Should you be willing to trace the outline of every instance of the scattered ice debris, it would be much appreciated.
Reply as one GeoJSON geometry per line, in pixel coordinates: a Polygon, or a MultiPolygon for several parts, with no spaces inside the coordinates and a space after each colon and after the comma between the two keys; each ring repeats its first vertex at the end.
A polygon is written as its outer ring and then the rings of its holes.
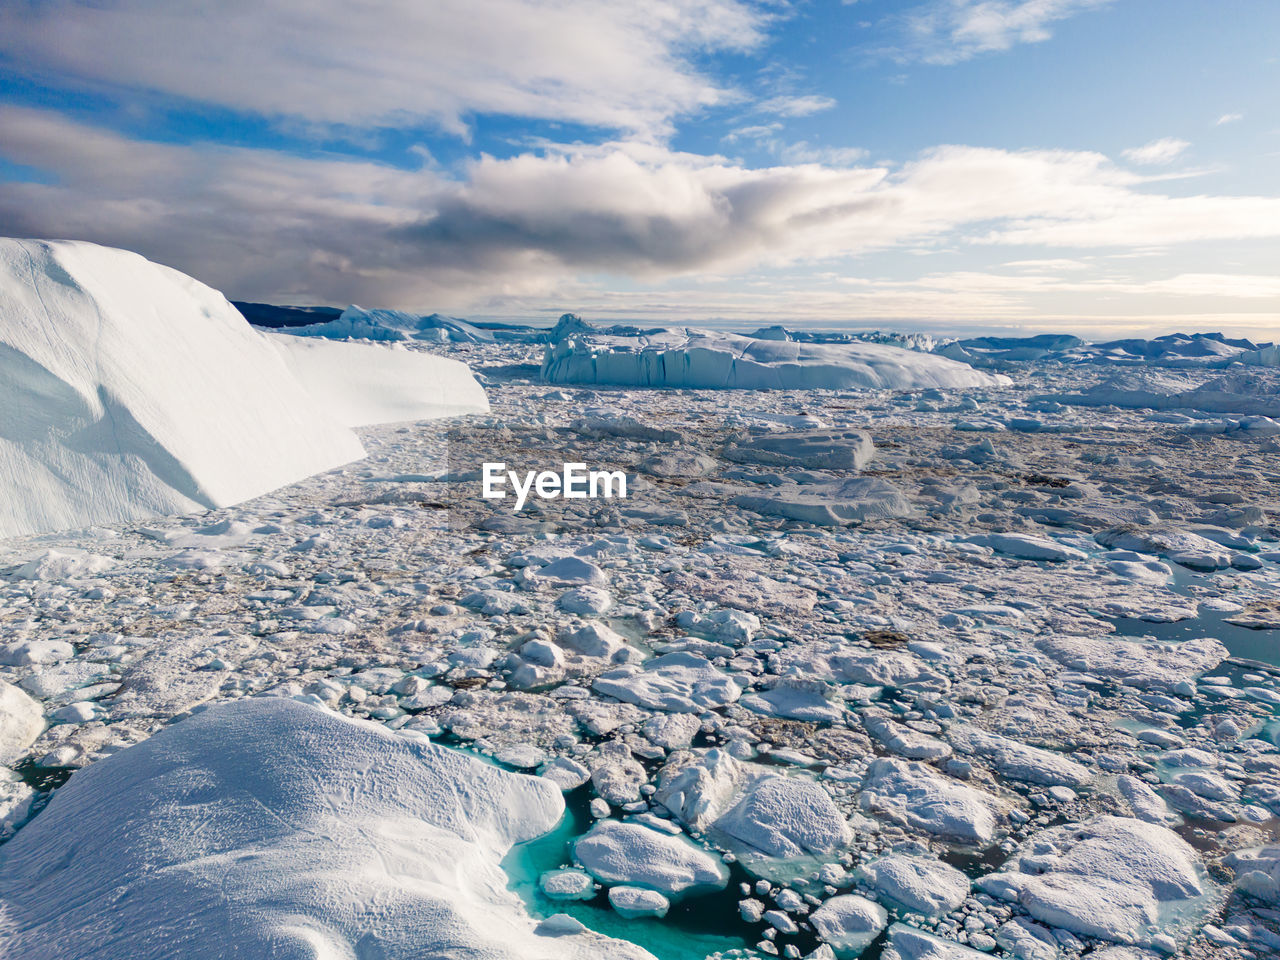
{"type": "MultiPolygon", "coordinates": [[[[591,939],[588,928],[649,943],[684,943],[691,917],[717,935],[718,960],[751,955],[850,960],[868,935],[883,957],[1142,960],[1275,953],[1273,820],[1280,812],[1280,648],[1275,637],[1280,570],[1277,451],[1263,416],[1169,407],[1070,406],[1043,399],[1046,391],[1085,393],[1117,372],[1093,347],[1052,347],[1041,361],[983,357],[1012,380],[965,388],[712,391],[553,386],[530,381],[540,331],[495,330],[495,341],[433,347],[483,367],[492,410],[456,428],[440,421],[359,428],[369,460],[211,514],[0,542],[0,680],[38,705],[33,734],[0,770],[0,852],[52,813],[59,794],[190,711],[271,691],[375,722],[410,742],[432,737],[485,758],[491,770],[532,772],[568,809],[554,831],[511,853],[511,880],[537,922],[506,897],[507,876],[493,875],[499,924],[520,917],[520,936],[548,956],[641,956],[639,947],[591,939]],[[1087,882],[1093,918],[1149,916],[1152,901],[1140,886],[1105,884],[1110,856],[1076,854],[1106,816],[1175,833],[1193,845],[1200,895],[1175,900],[1152,890],[1157,920],[1128,946],[1057,926],[1055,892],[1087,882]],[[513,464],[584,458],[624,470],[635,486],[628,501],[540,504],[518,517],[466,494],[469,474],[494,450],[513,464]],[[573,845],[597,823],[643,831],[729,881],[670,895],[630,876],[601,882],[574,862],[573,845]],[[848,523],[826,512],[742,510],[734,496],[831,499],[849,481],[891,484],[898,507],[848,523]],[[955,909],[912,913],[868,879],[899,859],[937,871],[955,909]],[[760,450],[787,450],[797,463],[761,462],[760,450]],[[860,435],[872,438],[875,458],[859,459],[860,435]]],[[[1280,371],[1252,366],[1257,381],[1207,387],[1220,373],[1189,365],[1133,386],[1212,399],[1226,385],[1265,400],[1280,371]]],[[[1117,349],[1121,363],[1150,366],[1146,343],[1117,349]]],[[[1118,860],[1140,845],[1105,841],[1118,860]]]]}

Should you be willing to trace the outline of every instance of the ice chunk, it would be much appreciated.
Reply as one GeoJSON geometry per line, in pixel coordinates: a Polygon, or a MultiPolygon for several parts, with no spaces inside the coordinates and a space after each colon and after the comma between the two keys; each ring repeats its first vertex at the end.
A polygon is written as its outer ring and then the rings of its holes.
{"type": "Polygon", "coordinates": [[[859,875],[884,896],[909,912],[931,917],[955,910],[968,896],[970,885],[968,878],[958,870],[938,860],[900,854],[891,854],[859,867],[859,875]]]}
{"type": "Polygon", "coordinates": [[[1021,559],[1057,562],[1086,559],[1087,555],[1082,551],[1048,539],[1021,534],[1005,533],[993,533],[969,538],[968,542],[987,546],[999,553],[1021,559]]]}
{"type": "Polygon", "coordinates": [[[732,499],[733,504],[756,513],[828,526],[839,526],[860,523],[870,520],[910,516],[914,510],[901,490],[887,481],[877,478],[851,478],[840,482],[828,484],[802,484],[788,483],[762,494],[741,494],[732,499]]]}
{"type": "Polygon", "coordinates": [[[807,854],[829,854],[848,843],[852,835],[845,819],[824,788],[815,782],[796,776],[765,776],[751,784],[737,803],[715,821],[715,828],[746,845],[751,851],[773,857],[792,857],[807,854]]]}
{"type": "Polygon", "coordinates": [[[45,724],[40,704],[18,688],[0,680],[0,764],[7,764],[19,758],[43,731],[45,724]]]}
{"type": "Polygon", "coordinates": [[[602,820],[573,844],[574,856],[585,869],[602,882],[645,887],[669,896],[707,889],[723,889],[728,883],[728,870],[719,858],[703,850],[686,837],[658,831],[637,823],[602,820]]]}
{"type": "Polygon", "coordinates": [[[859,470],[874,457],[874,448],[870,435],[858,430],[826,430],[800,431],[777,434],[742,435],[732,440],[725,447],[724,458],[737,462],[817,469],[842,470],[859,470]]]}
{"type": "Polygon", "coordinates": [[[941,776],[926,764],[882,758],[871,763],[863,782],[863,806],[870,810],[889,814],[915,827],[943,837],[983,844],[989,843],[994,837],[997,813],[1002,806],[995,797],[941,776]]]}
{"type": "Polygon", "coordinates": [[[1126,944],[1147,944],[1184,909],[1206,893],[1202,870],[1194,849],[1168,828],[1129,818],[1104,816],[1085,823],[1051,828],[1036,834],[1005,868],[1019,873],[998,875],[1008,877],[1018,892],[1018,900],[1031,916],[1043,923],[1079,934],[1126,944]]]}
{"type": "Polygon", "coordinates": [[[887,924],[888,914],[884,907],[861,896],[847,894],[830,898],[811,914],[810,921],[818,936],[835,951],[838,956],[856,956],[875,939],[887,924]]]}
{"type": "Polygon", "coordinates": [[[1091,782],[1092,776],[1087,768],[1059,754],[980,729],[970,724],[955,724],[947,731],[951,743],[959,751],[985,758],[1001,775],[1020,781],[1051,786],[1057,785],[1079,787],[1091,782]]]}
{"type": "Polygon", "coordinates": [[[671,906],[668,898],[655,890],[629,886],[615,886],[609,890],[608,898],[612,907],[622,916],[629,919],[640,917],[664,917],[671,906]]]}
{"type": "Polygon", "coordinates": [[[888,944],[882,955],[882,960],[984,960],[990,955],[948,940],[938,937],[902,923],[896,923],[890,927],[888,944]]]}
{"type": "Polygon", "coordinates": [[[645,663],[643,667],[627,666],[599,675],[592,685],[596,692],[652,709],[691,713],[737,701],[742,690],[730,677],[714,667],[706,658],[691,653],[677,652],[655,658],[645,663]]]}

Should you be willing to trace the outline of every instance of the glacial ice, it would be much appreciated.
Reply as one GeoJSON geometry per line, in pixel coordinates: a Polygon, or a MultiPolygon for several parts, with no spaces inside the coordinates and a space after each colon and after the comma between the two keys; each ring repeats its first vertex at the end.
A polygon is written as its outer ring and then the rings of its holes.
{"type": "Polygon", "coordinates": [[[485,395],[463,364],[400,350],[394,356],[371,347],[316,343],[259,333],[217,292],[176,271],[125,251],[85,243],[5,240],[0,240],[0,405],[7,413],[0,444],[0,538],[228,506],[365,456],[362,444],[347,426],[488,410],[485,395]]]}
{"type": "Polygon", "coordinates": [[[364,455],[359,441],[351,432],[315,412],[311,399],[264,336],[254,331],[220,294],[190,278],[131,253],[86,243],[4,240],[0,246],[0,405],[7,411],[4,437],[0,439],[0,537],[190,511],[233,504],[364,455]]]}
{"type": "Polygon", "coordinates": [[[938,356],[877,343],[818,344],[756,339],[713,331],[672,329],[631,336],[573,332],[547,347],[540,374],[546,382],[557,383],[707,389],[877,389],[960,388],[996,385],[999,380],[968,365],[938,356]]]}

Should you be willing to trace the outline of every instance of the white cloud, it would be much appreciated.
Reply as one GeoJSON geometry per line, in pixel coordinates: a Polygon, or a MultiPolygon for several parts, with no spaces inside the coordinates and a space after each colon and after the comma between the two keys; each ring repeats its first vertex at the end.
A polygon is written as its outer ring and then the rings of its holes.
{"type": "Polygon", "coordinates": [[[1216,127],[1237,122],[1243,119],[1243,113],[1228,113],[1219,117],[1215,122],[1216,127]]]}
{"type": "Polygon", "coordinates": [[[954,64],[985,53],[1005,51],[1019,44],[1043,42],[1051,37],[1050,26],[1086,10],[1106,5],[1113,0],[933,0],[908,15],[909,42],[906,49],[899,51],[900,57],[938,64],[954,64]]]}
{"type": "Polygon", "coordinates": [[[216,4],[175,3],[170,0],[46,0],[0,6],[0,54],[34,75],[77,80],[96,89],[155,92],[303,125],[372,128],[426,121],[463,134],[469,114],[489,113],[578,122],[634,132],[666,132],[673,117],[736,98],[698,70],[692,61],[700,51],[747,50],[760,42],[767,15],[746,0],[364,0],[358,6],[341,0],[229,0],[216,4]]]}
{"type": "MultiPolygon", "coordinates": [[[[554,296],[590,276],[626,276],[641,284],[660,285],[714,273],[733,277],[760,266],[804,271],[870,251],[926,245],[982,251],[974,244],[1129,249],[1202,240],[1280,236],[1280,197],[1162,196],[1148,180],[1094,153],[941,146],[898,168],[797,163],[760,168],[637,142],[551,147],[504,159],[482,156],[453,178],[429,166],[410,171],[350,160],[296,157],[264,150],[139,142],[43,111],[0,106],[1,152],[10,161],[50,172],[54,183],[0,183],[0,233],[81,238],[126,247],[179,267],[237,297],[465,310],[500,301],[554,296]]],[[[1039,288],[1044,270],[1006,279],[1006,291],[981,290],[985,307],[1017,308],[1016,292],[1039,288]]],[[[907,298],[924,310],[920,285],[907,298]]]]}
{"type": "Polygon", "coordinates": [[[788,117],[800,117],[812,115],[836,107],[837,101],[830,97],[819,95],[806,95],[802,96],[776,96],[757,103],[755,109],[759,112],[788,117]]]}
{"type": "Polygon", "coordinates": [[[1171,163],[1184,153],[1191,145],[1188,141],[1170,137],[1154,140],[1142,146],[1124,150],[1122,154],[1125,158],[1134,163],[1144,165],[1166,165],[1171,163]]]}

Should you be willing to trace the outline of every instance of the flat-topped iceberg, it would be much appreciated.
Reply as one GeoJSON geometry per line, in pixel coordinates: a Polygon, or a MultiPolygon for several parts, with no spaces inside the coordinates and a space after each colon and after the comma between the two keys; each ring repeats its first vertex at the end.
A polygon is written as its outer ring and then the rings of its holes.
{"type": "Polygon", "coordinates": [[[633,336],[571,333],[547,346],[540,374],[547,382],[703,389],[884,389],[957,388],[994,386],[1000,379],[945,357],[878,343],[859,342],[823,344],[746,337],[739,335],[691,328],[640,332],[633,336]]]}
{"type": "Polygon", "coordinates": [[[0,440],[0,537],[230,505],[363,456],[363,448],[353,433],[319,413],[278,352],[218,292],[178,272],[128,252],[85,243],[0,239],[0,408],[7,411],[0,440]]]}
{"type": "Polygon", "coordinates": [[[552,829],[565,810],[561,791],[549,780],[507,772],[462,754],[289,699],[260,697],[211,707],[77,773],[38,816],[0,850],[0,896],[5,916],[6,952],[33,959],[109,957],[155,960],[243,957],[471,956],[502,960],[588,960],[599,956],[652,960],[645,950],[568,925],[541,924],[527,915],[498,863],[511,847],[552,829]]]}

